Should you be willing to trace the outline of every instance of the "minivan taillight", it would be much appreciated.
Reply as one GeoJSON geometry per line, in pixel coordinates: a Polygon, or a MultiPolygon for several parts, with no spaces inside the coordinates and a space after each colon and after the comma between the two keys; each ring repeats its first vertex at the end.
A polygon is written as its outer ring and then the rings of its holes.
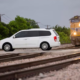
{"type": "Polygon", "coordinates": [[[54,41],[57,41],[57,37],[55,35],[54,37],[54,41]]]}

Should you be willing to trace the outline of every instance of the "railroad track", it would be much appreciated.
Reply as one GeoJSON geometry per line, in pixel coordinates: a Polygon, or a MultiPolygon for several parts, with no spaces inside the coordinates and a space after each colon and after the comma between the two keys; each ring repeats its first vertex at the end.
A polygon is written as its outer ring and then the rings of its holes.
{"type": "MultiPolygon", "coordinates": [[[[0,63],[3,62],[13,61],[16,60],[25,59],[32,58],[44,55],[45,53],[46,52],[42,52],[38,53],[30,54],[24,54],[23,52],[21,56],[21,53],[19,53],[13,54],[15,53],[11,54],[8,54],[8,53],[5,55],[0,55],[0,63]]],[[[80,48],[80,46],[76,47],[74,46],[70,46],[72,47],[67,47],[54,49],[51,50],[56,50],[69,49],[76,49],[80,48]]]]}
{"type": "Polygon", "coordinates": [[[77,54],[72,54],[64,56],[52,58],[42,60],[34,61],[26,63],[17,64],[3,67],[0,67],[0,80],[18,80],[19,78],[30,77],[35,76],[33,75],[38,75],[40,73],[52,71],[61,69],[67,67],[68,65],[72,65],[71,64],[80,62],[80,58],[78,57],[80,57],[80,53],[75,53],[77,54]]]}
{"type": "Polygon", "coordinates": [[[33,58],[40,56],[41,56],[46,52],[42,52],[40,53],[28,54],[24,53],[12,54],[4,55],[0,55],[0,63],[5,62],[11,61],[24,59],[33,58]]]}
{"type": "Polygon", "coordinates": [[[77,47],[73,46],[69,46],[71,47],[62,47],[64,48],[60,47],[62,48],[57,48],[51,50],[56,50],[67,49],[79,49],[80,47],[80,46],[75,46],[77,47]]]}

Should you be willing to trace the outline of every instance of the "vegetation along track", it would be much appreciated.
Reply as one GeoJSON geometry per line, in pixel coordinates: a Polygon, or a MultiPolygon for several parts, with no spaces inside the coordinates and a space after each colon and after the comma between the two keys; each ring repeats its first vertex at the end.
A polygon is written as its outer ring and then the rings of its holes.
{"type": "Polygon", "coordinates": [[[77,54],[72,54],[64,56],[53,58],[41,60],[31,62],[18,64],[10,66],[2,67],[0,67],[0,80],[18,80],[20,78],[27,77],[31,77],[35,75],[39,75],[37,74],[50,71],[57,70],[61,69],[65,67],[66,67],[71,64],[80,62],[80,58],[78,57],[80,57],[80,53],[75,53],[77,54]]]}

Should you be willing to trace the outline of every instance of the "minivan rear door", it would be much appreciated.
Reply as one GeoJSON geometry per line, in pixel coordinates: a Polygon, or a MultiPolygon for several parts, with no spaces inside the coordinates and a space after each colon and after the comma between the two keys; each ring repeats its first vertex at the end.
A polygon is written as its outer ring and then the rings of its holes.
{"type": "Polygon", "coordinates": [[[54,30],[53,31],[55,34],[57,38],[58,43],[59,41],[59,37],[58,33],[54,30]]]}

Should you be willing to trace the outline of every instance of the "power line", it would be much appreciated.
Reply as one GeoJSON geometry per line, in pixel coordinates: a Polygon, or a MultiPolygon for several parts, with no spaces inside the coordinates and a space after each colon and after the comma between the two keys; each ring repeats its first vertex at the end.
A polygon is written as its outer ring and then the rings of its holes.
{"type": "Polygon", "coordinates": [[[7,15],[5,16],[11,20],[14,20],[12,18],[7,15]]]}
{"type": "Polygon", "coordinates": [[[4,16],[2,19],[2,22],[8,23],[10,21],[8,20],[7,20],[4,16]]]}
{"type": "MultiPolygon", "coordinates": [[[[8,21],[11,20],[12,20],[9,16],[5,15],[5,14],[0,14],[0,23],[1,21],[1,17],[4,15],[6,16],[2,17],[7,21],[8,19],[8,21]]],[[[48,29],[50,25],[45,25],[41,23],[42,22],[36,22],[37,26],[39,24],[41,24],[45,26],[47,26],[48,29]]],[[[29,22],[33,22],[31,21],[26,21],[29,22]]]]}
{"type": "Polygon", "coordinates": [[[5,14],[5,16],[2,17],[3,20],[5,21],[6,20],[7,23],[8,23],[14,19],[11,19],[11,18],[5,14]],[[4,19],[6,19],[4,20],[4,19]]]}
{"type": "Polygon", "coordinates": [[[10,21],[12,20],[6,16],[3,16],[4,18],[10,21]]]}
{"type": "Polygon", "coordinates": [[[42,24],[40,25],[47,26],[47,30],[49,28],[51,27],[48,27],[52,25],[46,25],[40,22],[38,23],[42,24]]]}
{"type": "Polygon", "coordinates": [[[41,25],[46,26],[44,24],[40,22],[41,25]]]}
{"type": "Polygon", "coordinates": [[[11,20],[4,16],[3,15],[2,20],[4,17],[5,20],[10,21],[11,21],[11,20]]]}

